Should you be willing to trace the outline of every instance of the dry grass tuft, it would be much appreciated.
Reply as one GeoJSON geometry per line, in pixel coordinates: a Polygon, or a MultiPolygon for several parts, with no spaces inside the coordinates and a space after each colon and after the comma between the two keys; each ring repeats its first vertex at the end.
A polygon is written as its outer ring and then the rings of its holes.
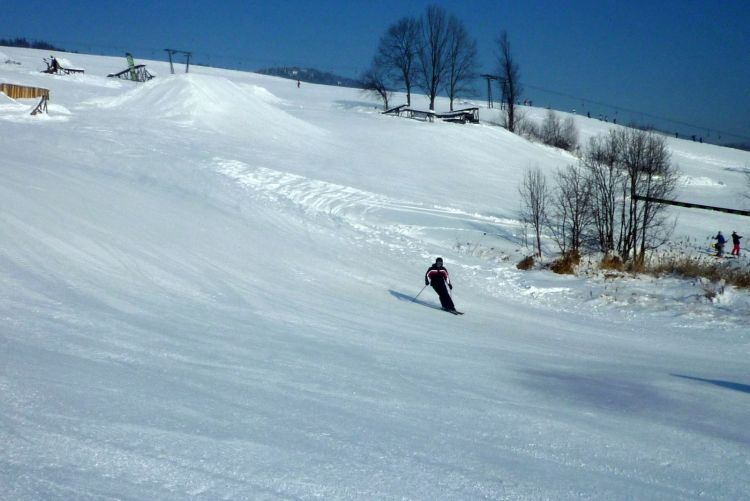
{"type": "Polygon", "coordinates": [[[558,274],[575,274],[577,268],[581,260],[581,256],[577,249],[566,253],[552,263],[549,269],[558,274]]]}
{"type": "Polygon", "coordinates": [[[517,268],[521,270],[528,270],[533,268],[535,261],[533,257],[534,256],[527,256],[516,265],[517,268]]]}
{"type": "Polygon", "coordinates": [[[622,260],[619,256],[606,254],[602,259],[599,265],[601,269],[606,270],[610,270],[622,272],[625,268],[622,260]]]}
{"type": "Polygon", "coordinates": [[[718,261],[713,258],[682,256],[676,256],[662,259],[651,265],[647,271],[656,274],[671,274],[683,276],[689,278],[704,278],[713,282],[721,282],[743,288],[750,288],[750,271],[741,267],[733,266],[731,262],[723,261],[718,261]]]}

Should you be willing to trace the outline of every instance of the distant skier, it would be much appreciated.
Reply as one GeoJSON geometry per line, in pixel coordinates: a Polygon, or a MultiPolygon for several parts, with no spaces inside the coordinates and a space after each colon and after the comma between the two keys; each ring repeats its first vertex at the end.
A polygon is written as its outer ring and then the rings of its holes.
{"type": "Polygon", "coordinates": [[[443,261],[441,257],[438,257],[433,265],[427,271],[425,275],[425,285],[431,285],[438,295],[443,309],[452,312],[456,312],[456,309],[448,290],[453,288],[449,278],[449,274],[447,269],[443,267],[443,261]]]}
{"type": "Polygon", "coordinates": [[[740,239],[743,237],[738,235],[737,234],[734,230],[732,234],[733,248],[731,252],[732,255],[736,255],[738,258],[740,255],[740,239]]]}
{"type": "Polygon", "coordinates": [[[726,240],[721,231],[717,232],[719,233],[712,239],[717,240],[717,241],[715,245],[717,252],[716,256],[718,257],[722,257],[723,255],[723,251],[725,243],[726,245],[726,240]]]}

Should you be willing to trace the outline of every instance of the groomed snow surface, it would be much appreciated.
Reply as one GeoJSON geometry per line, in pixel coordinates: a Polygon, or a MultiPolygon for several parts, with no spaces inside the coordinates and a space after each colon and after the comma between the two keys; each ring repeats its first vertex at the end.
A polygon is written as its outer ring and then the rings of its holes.
{"type": "MultiPolygon", "coordinates": [[[[428,123],[381,115],[377,103],[351,89],[317,86],[241,72],[191,66],[189,74],[170,75],[167,63],[140,60],[157,78],[143,85],[104,77],[125,67],[125,59],[61,53],[84,75],[57,76],[38,73],[48,52],[3,47],[0,81],[51,89],[49,114],[30,117],[33,101],[0,100],[0,500],[477,499],[539,500],[544,499],[744,499],[750,491],[750,302],[747,291],[710,284],[671,277],[558,276],[546,271],[520,272],[514,265],[530,250],[523,248],[517,187],[526,168],[538,166],[548,173],[576,161],[570,154],[522,139],[494,125],[497,113],[482,106],[479,125],[428,123]],[[426,268],[438,254],[450,270],[461,318],[438,311],[436,295],[428,288],[418,297],[426,268]]],[[[678,198],[708,205],[742,207],[750,153],[671,138],[667,142],[684,179],[678,198]]],[[[716,230],[750,236],[748,218],[676,208],[678,252],[705,250],[716,230]]],[[[577,115],[582,141],[617,126],[577,115]]],[[[528,119],[542,119],[547,110],[526,107],[528,119]]]]}

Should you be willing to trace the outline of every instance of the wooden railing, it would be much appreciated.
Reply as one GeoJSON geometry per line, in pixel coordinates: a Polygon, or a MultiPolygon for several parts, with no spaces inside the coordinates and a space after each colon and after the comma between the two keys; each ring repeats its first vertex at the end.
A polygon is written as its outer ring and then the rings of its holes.
{"type": "Polygon", "coordinates": [[[691,208],[721,212],[745,216],[750,216],[750,211],[737,209],[719,207],[678,201],[638,195],[634,195],[635,200],[646,201],[654,203],[691,208]]]}

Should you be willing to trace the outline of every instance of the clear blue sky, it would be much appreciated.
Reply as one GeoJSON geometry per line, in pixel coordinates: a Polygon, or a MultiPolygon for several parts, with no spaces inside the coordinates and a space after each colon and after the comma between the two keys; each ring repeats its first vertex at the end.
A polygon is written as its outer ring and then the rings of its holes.
{"type": "MultiPolygon", "coordinates": [[[[357,76],[369,63],[381,34],[400,17],[421,15],[428,4],[435,3],[461,18],[478,43],[483,72],[497,72],[496,39],[501,31],[507,30],[520,67],[526,97],[536,104],[618,118],[619,123],[634,121],[701,136],[716,143],[721,130],[721,142],[750,142],[750,0],[547,0],[348,0],[188,1],[26,0],[5,3],[0,18],[0,38],[24,37],[48,42],[79,52],[113,55],[130,51],[137,58],[166,59],[165,48],[193,51],[194,62],[250,70],[273,66],[313,67],[346,76],[357,76]]],[[[476,91],[484,96],[486,84],[479,80],[476,91]]]]}

